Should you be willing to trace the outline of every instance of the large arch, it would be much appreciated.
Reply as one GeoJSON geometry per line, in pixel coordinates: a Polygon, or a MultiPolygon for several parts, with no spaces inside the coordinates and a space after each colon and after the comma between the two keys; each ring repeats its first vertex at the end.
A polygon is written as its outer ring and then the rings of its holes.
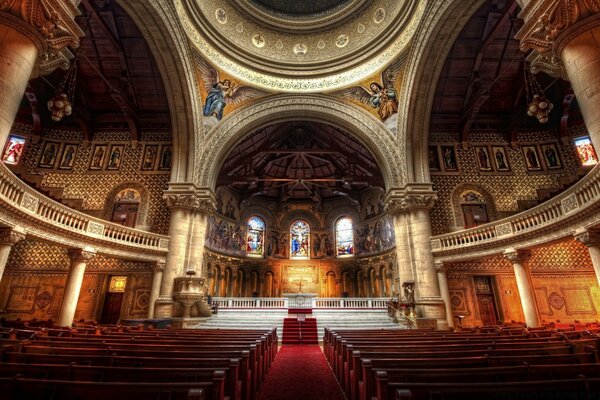
{"type": "Polygon", "coordinates": [[[192,50],[170,0],[116,0],[134,21],[146,40],[160,71],[163,81],[170,113],[173,149],[173,159],[170,182],[193,182],[197,167],[195,156],[197,148],[202,142],[202,104],[199,94],[194,67],[192,50]]]}
{"type": "Polygon", "coordinates": [[[275,123],[301,119],[325,123],[345,130],[360,140],[374,156],[381,170],[387,190],[402,187],[401,172],[404,167],[399,160],[397,146],[388,128],[369,113],[355,106],[326,95],[286,95],[267,96],[252,104],[240,108],[226,117],[206,135],[205,150],[196,161],[201,168],[197,183],[200,187],[214,190],[221,165],[234,145],[252,131],[275,123]]]}
{"type": "Polygon", "coordinates": [[[429,126],[431,110],[438,79],[448,54],[467,21],[486,0],[446,0],[432,3],[427,9],[414,37],[403,78],[401,92],[399,97],[397,137],[402,159],[406,161],[406,167],[403,171],[403,180],[408,183],[430,183],[427,148],[429,136],[429,126]]]}

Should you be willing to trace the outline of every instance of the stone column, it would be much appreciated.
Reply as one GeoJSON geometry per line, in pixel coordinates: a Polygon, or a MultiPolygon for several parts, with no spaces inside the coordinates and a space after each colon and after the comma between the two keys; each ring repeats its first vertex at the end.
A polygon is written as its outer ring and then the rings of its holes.
{"type": "Polygon", "coordinates": [[[25,238],[24,232],[19,230],[15,228],[8,227],[0,228],[0,281],[2,277],[8,260],[11,250],[14,244],[25,238]]]}
{"type": "Polygon", "coordinates": [[[201,209],[196,208],[196,209],[192,217],[192,234],[190,246],[190,253],[189,262],[186,268],[195,270],[197,274],[203,273],[202,268],[206,234],[208,222],[208,216],[213,210],[210,206],[210,204],[202,204],[206,206],[201,209]]]}
{"type": "Polygon", "coordinates": [[[446,318],[448,325],[448,327],[453,328],[454,326],[454,321],[450,299],[449,289],[448,285],[447,276],[447,270],[443,262],[439,261],[435,261],[434,265],[437,273],[437,277],[440,290],[441,297],[445,304],[446,318]]]}
{"type": "Polygon", "coordinates": [[[570,81],[582,113],[588,131],[597,151],[600,149],[600,72],[600,4],[586,0],[521,0],[523,12],[519,15],[526,22],[516,36],[520,41],[522,51],[535,50],[529,57],[533,71],[542,70],[554,76],[560,76],[570,81]]]}
{"type": "Polygon", "coordinates": [[[513,265],[516,280],[527,327],[532,328],[541,326],[541,320],[536,300],[530,272],[526,263],[529,260],[530,252],[526,250],[507,249],[504,253],[504,257],[508,259],[513,265]]]}
{"type": "Polygon", "coordinates": [[[79,47],[79,38],[84,34],[74,21],[74,17],[80,13],[71,0],[14,0],[7,2],[0,2],[0,147],[5,143],[15,118],[28,81],[39,74],[48,74],[58,67],[68,68],[70,52],[66,46],[79,47]]]}
{"type": "Polygon", "coordinates": [[[154,264],[153,271],[153,279],[150,296],[148,310],[148,318],[153,318],[154,316],[155,303],[159,296],[160,290],[163,274],[166,264],[165,262],[159,261],[154,264]]]}
{"type": "Polygon", "coordinates": [[[70,249],[68,253],[71,261],[71,265],[69,270],[60,312],[57,324],[59,326],[71,326],[74,318],[86,266],[88,261],[92,259],[96,254],[93,249],[70,249]]]}
{"type": "Polygon", "coordinates": [[[589,230],[581,229],[582,230],[577,230],[574,236],[575,240],[580,242],[587,246],[591,261],[600,287],[600,232],[598,231],[589,230]]]}

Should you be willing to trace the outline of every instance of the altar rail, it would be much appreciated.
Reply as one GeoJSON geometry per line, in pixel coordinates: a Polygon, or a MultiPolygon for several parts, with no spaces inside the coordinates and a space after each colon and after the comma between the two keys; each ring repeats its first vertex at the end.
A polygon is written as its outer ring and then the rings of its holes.
{"type": "MultiPolygon", "coordinates": [[[[386,309],[389,298],[312,298],[308,300],[311,308],[316,309],[386,309]]],[[[211,302],[217,305],[219,309],[252,309],[256,308],[279,309],[289,309],[289,298],[232,298],[214,297],[211,302]]]]}
{"type": "Polygon", "coordinates": [[[600,166],[597,166],[573,186],[548,201],[530,209],[512,216],[476,227],[442,235],[432,236],[431,241],[432,251],[435,257],[441,259],[458,259],[500,253],[507,247],[519,248],[532,237],[536,237],[536,245],[572,235],[577,227],[594,225],[600,223],[600,217],[594,211],[600,208],[600,166]]]}
{"type": "Polygon", "coordinates": [[[169,240],[168,236],[161,235],[127,227],[96,218],[70,208],[45,196],[27,185],[11,172],[4,164],[0,164],[0,221],[3,225],[20,227],[27,235],[65,246],[82,248],[86,246],[93,247],[100,253],[143,260],[164,260],[168,249],[169,240]]]}

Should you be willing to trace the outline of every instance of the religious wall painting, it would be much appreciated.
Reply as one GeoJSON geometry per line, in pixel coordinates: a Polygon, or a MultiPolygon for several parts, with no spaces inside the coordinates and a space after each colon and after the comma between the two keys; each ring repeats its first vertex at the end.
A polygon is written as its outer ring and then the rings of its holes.
{"type": "Polygon", "coordinates": [[[521,147],[525,162],[528,171],[538,171],[542,170],[542,167],[538,153],[537,146],[533,145],[524,145],[521,147]]]}
{"type": "Polygon", "coordinates": [[[249,219],[248,222],[246,236],[246,255],[253,257],[262,257],[264,253],[265,223],[261,218],[255,216],[249,219]]]}
{"type": "Polygon", "coordinates": [[[306,259],[310,258],[310,226],[305,220],[295,220],[290,227],[290,259],[306,259]]]}
{"type": "Polygon", "coordinates": [[[336,253],[337,257],[348,257],[354,255],[354,248],[353,225],[352,220],[348,217],[342,217],[336,222],[335,227],[336,249],[336,253]]]}
{"type": "Polygon", "coordinates": [[[108,146],[103,144],[104,145],[96,145],[94,146],[89,166],[89,170],[102,170],[106,157],[107,159],[107,154],[108,146]]]}
{"type": "Polygon", "coordinates": [[[428,158],[429,168],[430,172],[437,172],[441,171],[440,157],[439,156],[438,146],[428,146],[428,158]]]}
{"type": "Polygon", "coordinates": [[[584,137],[580,138],[576,138],[574,142],[580,164],[583,166],[592,166],[598,164],[598,157],[594,147],[589,137],[584,137]]]}
{"type": "Polygon", "coordinates": [[[548,143],[546,144],[541,144],[540,147],[546,168],[549,170],[559,169],[562,168],[562,164],[560,156],[557,147],[555,143],[548,143]]]}
{"type": "Polygon", "coordinates": [[[60,160],[58,165],[58,169],[63,170],[72,170],[77,153],[78,149],[78,144],[66,143],[64,146],[60,160]]]}
{"type": "Polygon", "coordinates": [[[254,87],[238,83],[235,79],[227,77],[222,73],[201,57],[196,57],[197,62],[198,72],[201,84],[202,97],[205,99],[203,107],[203,115],[206,117],[213,117],[220,120],[228,113],[245,101],[265,96],[268,92],[254,87]]]}
{"type": "Polygon", "coordinates": [[[306,265],[304,266],[288,265],[283,267],[282,288],[283,293],[319,293],[319,268],[315,265],[306,265]]]}
{"type": "Polygon", "coordinates": [[[49,141],[44,143],[43,149],[39,160],[38,167],[43,168],[53,168],[56,161],[60,145],[61,144],[57,142],[49,141]]]}
{"type": "Polygon", "coordinates": [[[208,224],[205,242],[206,246],[211,249],[220,252],[235,255],[246,255],[245,240],[245,233],[243,228],[237,224],[212,216],[208,217],[208,224]]]}
{"type": "Polygon", "coordinates": [[[124,153],[124,145],[112,145],[110,149],[106,170],[116,171],[119,170],[121,166],[124,153]]]}
{"type": "Polygon", "coordinates": [[[155,167],[158,154],[158,145],[152,144],[153,145],[145,145],[144,152],[142,160],[141,170],[148,171],[152,171],[155,167]]]}
{"type": "Polygon", "coordinates": [[[378,253],[391,249],[395,244],[395,239],[391,217],[388,215],[373,221],[354,227],[354,237],[355,255],[364,255],[378,253]]]}
{"type": "Polygon", "coordinates": [[[493,161],[496,171],[501,172],[510,172],[511,170],[506,151],[506,148],[503,146],[491,146],[491,150],[492,152],[491,157],[493,161]]]}
{"type": "Polygon", "coordinates": [[[440,147],[443,167],[444,171],[449,172],[454,172],[458,171],[458,166],[456,153],[456,149],[454,145],[441,145],[440,147]]]}
{"type": "Polygon", "coordinates": [[[492,165],[492,161],[490,156],[488,146],[475,146],[474,148],[477,161],[479,169],[479,171],[485,172],[489,172],[493,170],[492,165]]]}
{"type": "Polygon", "coordinates": [[[375,188],[372,190],[370,190],[361,196],[362,210],[362,214],[364,219],[369,219],[373,218],[382,214],[384,206],[383,204],[384,192],[379,188],[375,188]]]}
{"type": "Polygon", "coordinates": [[[161,148],[161,152],[159,162],[159,170],[164,171],[169,170],[171,169],[172,161],[172,146],[168,145],[163,145],[161,148]]]}
{"type": "Polygon", "coordinates": [[[26,141],[24,137],[10,134],[8,139],[4,148],[2,155],[2,160],[5,164],[16,165],[18,164],[24,149],[26,141]]]}

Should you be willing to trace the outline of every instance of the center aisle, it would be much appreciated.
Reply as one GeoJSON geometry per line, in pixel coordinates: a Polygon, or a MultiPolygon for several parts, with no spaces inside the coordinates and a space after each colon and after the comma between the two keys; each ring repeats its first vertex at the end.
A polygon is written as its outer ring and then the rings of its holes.
{"type": "Polygon", "coordinates": [[[263,385],[257,394],[257,400],[344,400],[345,398],[319,346],[313,345],[285,345],[279,351],[263,385]]]}

